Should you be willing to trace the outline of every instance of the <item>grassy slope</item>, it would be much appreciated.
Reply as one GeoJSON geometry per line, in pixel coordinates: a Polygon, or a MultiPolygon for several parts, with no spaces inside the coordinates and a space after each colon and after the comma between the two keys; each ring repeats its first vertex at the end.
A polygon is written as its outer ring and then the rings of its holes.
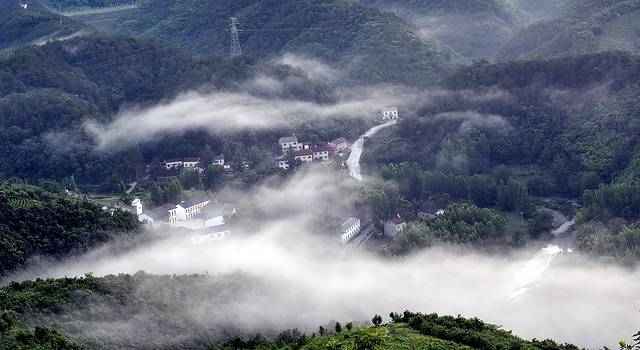
{"type": "Polygon", "coordinates": [[[137,11],[122,19],[118,25],[119,30],[130,35],[153,37],[171,41],[189,50],[204,53],[228,54],[229,48],[229,16],[239,17],[243,50],[246,55],[262,57],[271,57],[290,52],[320,58],[347,70],[350,80],[378,83],[383,82],[407,83],[413,85],[427,85],[450,69],[450,64],[457,60],[454,53],[434,40],[428,40],[415,34],[410,26],[394,15],[388,14],[350,2],[338,0],[309,1],[292,1],[270,0],[258,2],[247,0],[229,2],[221,0],[210,1],[194,0],[186,7],[182,1],[172,0],[159,4],[152,2],[143,2],[137,11]]]}

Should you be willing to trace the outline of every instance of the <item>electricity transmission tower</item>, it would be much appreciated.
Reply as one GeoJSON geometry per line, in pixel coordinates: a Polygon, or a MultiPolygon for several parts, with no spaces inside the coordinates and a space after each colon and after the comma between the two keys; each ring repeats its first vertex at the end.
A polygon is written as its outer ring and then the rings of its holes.
{"type": "Polygon", "coordinates": [[[231,30],[230,28],[231,36],[231,40],[230,57],[232,58],[237,57],[242,55],[242,50],[240,45],[239,36],[239,31],[237,27],[238,21],[238,19],[234,17],[231,17],[231,30]]]}

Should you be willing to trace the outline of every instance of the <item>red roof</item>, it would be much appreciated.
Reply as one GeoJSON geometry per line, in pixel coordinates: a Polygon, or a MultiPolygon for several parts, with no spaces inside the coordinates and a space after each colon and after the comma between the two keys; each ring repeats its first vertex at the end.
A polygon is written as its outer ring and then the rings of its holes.
{"type": "Polygon", "coordinates": [[[295,156],[306,156],[313,155],[313,152],[315,152],[311,149],[303,149],[295,152],[295,156]]]}
{"type": "Polygon", "coordinates": [[[403,218],[398,215],[398,216],[391,218],[391,220],[390,221],[396,225],[398,225],[402,224],[406,222],[403,218]]]}

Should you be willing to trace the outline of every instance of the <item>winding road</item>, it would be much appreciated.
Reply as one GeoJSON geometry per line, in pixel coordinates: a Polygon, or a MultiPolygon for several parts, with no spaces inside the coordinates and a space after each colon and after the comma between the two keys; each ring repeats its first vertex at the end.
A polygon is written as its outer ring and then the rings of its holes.
{"type": "Polygon", "coordinates": [[[351,152],[349,157],[346,163],[349,170],[350,176],[354,178],[359,181],[362,181],[361,166],[360,167],[361,157],[363,152],[365,139],[372,136],[381,130],[396,124],[397,120],[393,120],[373,127],[364,134],[360,136],[360,138],[352,144],[351,148],[351,152]]]}

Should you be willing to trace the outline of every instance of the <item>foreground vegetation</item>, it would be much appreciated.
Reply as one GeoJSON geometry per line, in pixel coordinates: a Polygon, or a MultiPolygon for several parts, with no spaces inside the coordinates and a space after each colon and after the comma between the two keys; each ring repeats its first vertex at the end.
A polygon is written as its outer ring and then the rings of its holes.
{"type": "Polygon", "coordinates": [[[432,349],[541,349],[548,350],[578,348],[571,345],[560,345],[550,340],[540,341],[526,341],[496,326],[485,323],[477,319],[411,313],[391,314],[392,323],[383,326],[380,315],[373,318],[374,327],[355,326],[350,322],[343,325],[336,323],[320,327],[318,333],[308,336],[295,329],[285,331],[273,339],[243,335],[230,328],[223,331],[199,327],[189,319],[184,309],[189,302],[179,297],[188,291],[192,303],[201,299],[207,302],[220,301],[228,287],[248,282],[241,276],[216,277],[202,276],[156,276],[139,273],[134,275],[122,275],[99,278],[88,275],[83,278],[50,279],[13,283],[0,290],[0,334],[4,335],[0,349],[26,349],[37,345],[42,349],[79,349],[85,346],[94,349],[126,347],[131,348],[197,348],[262,349],[399,349],[411,348],[432,349]],[[142,332],[136,332],[136,339],[127,339],[126,333],[116,337],[102,336],[91,332],[91,322],[102,322],[106,320],[126,322],[131,317],[142,323],[141,315],[160,313],[166,316],[173,309],[174,316],[160,323],[157,318],[147,319],[142,332]],[[47,325],[61,327],[81,343],[78,345],[56,331],[43,327],[47,325]],[[21,319],[30,319],[28,327],[21,319]],[[104,314],[106,309],[112,309],[112,314],[104,314]]]}
{"type": "Polygon", "coordinates": [[[140,229],[137,218],[128,212],[117,210],[111,212],[82,198],[78,198],[63,192],[61,188],[54,185],[48,189],[59,192],[48,192],[41,188],[29,186],[0,183],[0,211],[2,218],[0,225],[0,277],[25,265],[32,257],[39,256],[61,258],[72,252],[81,252],[105,242],[118,235],[131,234],[140,229]]]}

